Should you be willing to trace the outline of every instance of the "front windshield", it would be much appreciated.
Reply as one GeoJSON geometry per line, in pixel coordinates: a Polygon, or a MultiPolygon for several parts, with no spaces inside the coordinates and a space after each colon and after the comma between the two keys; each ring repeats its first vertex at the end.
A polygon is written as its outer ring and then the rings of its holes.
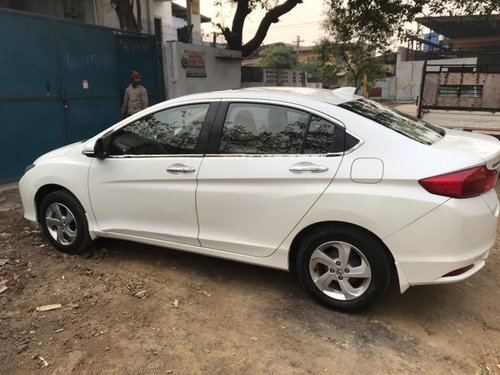
{"type": "Polygon", "coordinates": [[[339,105],[338,106],[367,118],[376,122],[407,137],[424,144],[430,145],[438,141],[444,137],[445,133],[444,129],[440,128],[408,115],[402,113],[394,109],[389,108],[371,100],[361,98],[356,100],[346,102],[339,105]]]}

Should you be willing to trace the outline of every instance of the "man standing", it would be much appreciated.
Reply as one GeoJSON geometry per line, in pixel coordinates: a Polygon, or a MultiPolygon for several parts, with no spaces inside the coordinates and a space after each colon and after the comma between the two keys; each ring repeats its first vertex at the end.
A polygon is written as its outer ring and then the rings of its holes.
{"type": "Polygon", "coordinates": [[[146,89],[141,83],[141,78],[140,73],[136,71],[132,71],[131,76],[131,84],[126,88],[121,112],[122,112],[122,117],[125,118],[138,112],[148,107],[148,94],[146,89]]]}

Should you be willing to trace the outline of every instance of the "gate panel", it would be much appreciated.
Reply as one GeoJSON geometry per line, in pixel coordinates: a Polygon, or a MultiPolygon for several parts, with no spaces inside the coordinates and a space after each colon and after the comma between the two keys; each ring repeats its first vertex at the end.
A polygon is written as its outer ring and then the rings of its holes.
{"type": "Polygon", "coordinates": [[[0,66],[2,70],[0,74],[2,81],[0,88],[0,97],[11,96],[24,96],[15,99],[25,99],[29,97],[39,96],[49,99],[60,94],[60,84],[58,74],[58,67],[55,62],[56,54],[56,48],[50,20],[9,13],[0,13],[0,52],[0,66]]]}
{"type": "Polygon", "coordinates": [[[118,121],[120,117],[120,100],[117,88],[117,80],[114,36],[112,30],[73,23],[58,21],[56,26],[59,46],[61,53],[60,59],[63,84],[64,88],[63,97],[66,114],[68,134],[68,142],[76,141],[87,138],[118,121]]]}
{"type": "Polygon", "coordinates": [[[0,129],[0,138],[2,142],[2,156],[0,160],[0,182],[12,181],[23,172],[25,167],[41,154],[66,143],[64,127],[63,107],[61,101],[61,89],[58,71],[56,44],[54,38],[52,23],[50,19],[13,12],[3,11],[0,14],[0,75],[0,111],[2,118],[0,129]]]}
{"type": "Polygon", "coordinates": [[[429,72],[422,78],[423,90],[421,100],[423,105],[428,106],[435,106],[437,102],[437,96],[439,84],[439,72],[429,72]]]}
{"type": "Polygon", "coordinates": [[[163,85],[163,78],[160,55],[157,45],[153,37],[149,36],[142,36],[119,34],[116,38],[117,64],[119,87],[122,103],[124,91],[131,81],[131,71],[135,70],[141,73],[141,81],[147,90],[149,98],[149,104],[152,105],[164,100],[163,85]]]}
{"type": "Polygon", "coordinates": [[[43,153],[68,143],[88,138],[120,120],[120,109],[124,91],[130,80],[130,70],[134,69],[142,72],[144,84],[149,91],[150,105],[164,99],[164,86],[160,47],[152,36],[144,35],[123,34],[117,30],[5,9],[0,9],[0,63],[0,112],[2,116],[0,127],[0,138],[3,142],[3,151],[0,160],[0,183],[14,180],[21,176],[25,167],[43,153]]]}
{"type": "Polygon", "coordinates": [[[118,96],[108,98],[103,97],[73,98],[68,99],[68,108],[66,116],[69,130],[69,143],[82,140],[87,139],[119,121],[121,117],[120,110],[120,101],[118,96]]]}
{"type": "Polygon", "coordinates": [[[39,155],[66,144],[63,126],[64,122],[64,115],[59,101],[39,100],[22,100],[0,101],[0,112],[2,116],[2,123],[0,129],[0,138],[2,142],[2,157],[0,157],[0,183],[14,180],[23,173],[25,167],[34,161],[39,155]]]}

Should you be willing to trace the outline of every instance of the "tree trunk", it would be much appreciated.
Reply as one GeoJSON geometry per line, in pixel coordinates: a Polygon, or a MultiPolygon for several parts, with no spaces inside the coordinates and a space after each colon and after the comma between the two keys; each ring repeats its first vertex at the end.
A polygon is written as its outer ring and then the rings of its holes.
{"type": "Polygon", "coordinates": [[[137,32],[140,31],[133,12],[133,5],[130,0],[112,0],[112,4],[113,4],[119,20],[120,28],[123,29],[137,32]]]}
{"type": "Polygon", "coordinates": [[[141,0],[136,0],[137,2],[137,27],[138,31],[142,31],[143,30],[142,23],[142,19],[141,4],[141,0]]]}
{"type": "Polygon", "coordinates": [[[232,27],[229,37],[227,40],[229,49],[233,49],[240,50],[242,46],[242,38],[244,23],[247,16],[250,12],[249,4],[249,0],[239,0],[237,6],[236,12],[233,20],[232,27]]]}

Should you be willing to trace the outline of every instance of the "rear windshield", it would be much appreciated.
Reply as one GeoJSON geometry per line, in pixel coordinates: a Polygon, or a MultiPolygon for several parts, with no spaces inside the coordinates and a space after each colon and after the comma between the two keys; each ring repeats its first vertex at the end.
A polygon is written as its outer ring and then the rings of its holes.
{"type": "Polygon", "coordinates": [[[413,117],[402,113],[396,110],[384,106],[376,102],[362,98],[343,103],[338,106],[367,118],[376,122],[405,136],[421,143],[429,145],[441,140],[445,134],[444,129],[437,127],[413,117]]]}

